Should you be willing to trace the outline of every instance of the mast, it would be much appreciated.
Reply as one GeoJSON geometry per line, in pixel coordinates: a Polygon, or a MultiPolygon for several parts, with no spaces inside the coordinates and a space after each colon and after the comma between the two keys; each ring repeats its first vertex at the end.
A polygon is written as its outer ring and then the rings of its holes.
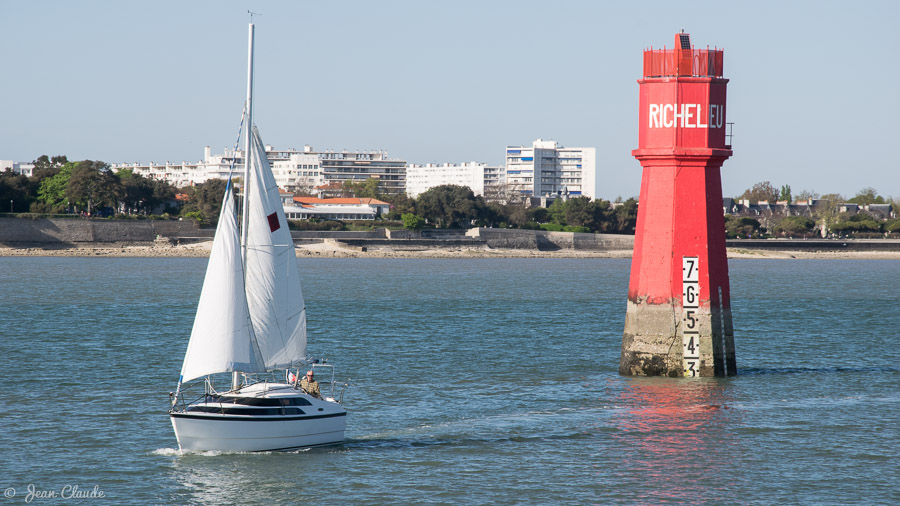
{"type": "Polygon", "coordinates": [[[243,210],[242,225],[242,257],[246,259],[247,247],[247,230],[249,219],[248,209],[247,205],[249,181],[249,168],[251,156],[250,152],[251,148],[252,132],[253,125],[252,120],[252,98],[253,64],[254,26],[252,22],[249,24],[248,45],[248,62],[247,95],[246,101],[247,107],[247,126],[246,130],[247,134],[246,138],[244,160],[244,174],[242,206],[243,210]]]}
{"type": "MultiPolygon", "coordinates": [[[[248,208],[248,198],[250,177],[250,168],[252,136],[252,94],[253,72],[253,59],[254,27],[251,16],[251,23],[249,23],[248,38],[248,66],[247,89],[246,105],[247,113],[247,132],[244,155],[244,166],[242,208],[241,242],[242,250],[242,262],[246,260],[247,254],[247,244],[249,217],[248,208]]],[[[240,385],[239,372],[235,371],[232,376],[232,389],[237,389],[240,385]]],[[[246,287],[246,268],[243,268],[244,281],[246,287]]]]}

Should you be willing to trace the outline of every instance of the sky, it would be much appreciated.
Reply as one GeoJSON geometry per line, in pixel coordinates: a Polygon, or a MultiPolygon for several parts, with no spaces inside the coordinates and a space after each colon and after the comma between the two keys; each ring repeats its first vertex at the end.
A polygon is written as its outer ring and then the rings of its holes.
{"type": "Polygon", "coordinates": [[[555,140],[565,147],[596,147],[600,198],[638,196],[642,169],[631,153],[638,141],[638,88],[644,48],[672,47],[674,33],[686,30],[695,46],[724,48],[724,73],[728,83],[727,122],[734,122],[733,155],[722,168],[723,195],[734,197],[761,180],[819,194],[836,193],[849,197],[870,186],[882,195],[900,198],[900,163],[894,152],[900,143],[900,2],[890,1],[555,1],[155,1],[151,2],[0,0],[0,159],[28,162],[43,154],[118,163],[199,161],[207,144],[215,155],[234,144],[245,94],[248,9],[257,12],[253,119],[266,143],[279,148],[387,150],[389,156],[413,163],[505,162],[506,145],[529,145],[538,138],[555,140]]]}

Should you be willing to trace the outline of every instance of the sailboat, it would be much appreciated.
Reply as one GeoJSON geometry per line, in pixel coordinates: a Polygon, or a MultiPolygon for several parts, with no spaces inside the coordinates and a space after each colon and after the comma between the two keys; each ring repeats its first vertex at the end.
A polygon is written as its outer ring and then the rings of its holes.
{"type": "Polygon", "coordinates": [[[343,390],[336,400],[333,365],[306,357],[306,312],[294,248],[277,187],[258,131],[252,123],[252,97],[254,24],[249,24],[248,81],[245,113],[247,128],[245,145],[242,226],[238,227],[235,198],[230,178],[226,189],[195,318],[181,373],[169,412],[180,451],[274,451],[343,443],[347,413],[342,404],[343,390]],[[321,389],[321,394],[307,393],[299,379],[306,370],[330,373],[330,388],[321,389]],[[223,391],[216,391],[215,378],[223,373],[232,373],[223,391]],[[204,390],[191,400],[187,395],[191,388],[197,387],[200,379],[204,390]]]}

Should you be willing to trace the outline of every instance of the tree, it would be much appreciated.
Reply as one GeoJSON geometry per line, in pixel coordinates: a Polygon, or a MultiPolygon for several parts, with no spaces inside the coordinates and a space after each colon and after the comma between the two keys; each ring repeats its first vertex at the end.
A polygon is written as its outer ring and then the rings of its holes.
{"type": "Polygon", "coordinates": [[[167,181],[153,179],[151,182],[153,189],[152,198],[148,204],[149,207],[148,212],[153,212],[153,209],[159,206],[175,200],[176,188],[167,181]]]}
{"type": "Polygon", "coordinates": [[[175,194],[175,188],[166,181],[157,180],[146,178],[139,174],[135,174],[131,169],[123,169],[117,173],[124,190],[122,201],[125,212],[150,214],[157,207],[173,199],[175,194]]]}
{"type": "Polygon", "coordinates": [[[198,218],[201,224],[212,226],[216,225],[221,208],[227,184],[227,180],[215,179],[211,179],[207,181],[185,189],[188,196],[188,201],[182,209],[182,214],[191,213],[197,213],[193,215],[198,218]]]}
{"type": "Polygon", "coordinates": [[[729,215],[725,217],[725,232],[727,238],[749,238],[754,236],[758,236],[761,225],[759,221],[752,218],[744,217],[741,218],[729,215]]]}
{"type": "Polygon", "coordinates": [[[598,222],[597,217],[597,209],[593,201],[587,197],[575,197],[568,200],[565,207],[565,221],[568,226],[581,226],[594,230],[598,222]]]}
{"type": "Polygon", "coordinates": [[[536,207],[529,209],[528,213],[531,221],[539,223],[545,223],[550,220],[550,215],[548,209],[544,207],[536,207]]]}
{"type": "Polygon", "coordinates": [[[66,195],[71,203],[83,206],[90,215],[99,206],[117,207],[119,202],[124,195],[124,189],[117,176],[109,170],[108,164],[98,161],[85,160],[76,163],[72,171],[66,186],[66,195]]]}
{"type": "Polygon", "coordinates": [[[786,201],[789,205],[792,201],[791,194],[791,187],[788,185],[783,185],[778,199],[780,201],[786,201]]]}
{"type": "Polygon", "coordinates": [[[400,193],[398,194],[382,196],[381,199],[392,205],[390,209],[385,218],[393,220],[401,219],[402,215],[409,213],[414,215],[416,211],[415,200],[411,198],[405,193],[400,193]]]}
{"type": "Polygon", "coordinates": [[[401,218],[403,223],[404,228],[415,231],[420,230],[424,227],[426,223],[425,219],[417,215],[410,213],[404,213],[401,218]]]}
{"type": "Polygon", "coordinates": [[[832,193],[823,195],[818,200],[812,211],[813,216],[817,224],[822,227],[827,232],[831,225],[838,220],[837,216],[839,215],[842,203],[845,202],[845,198],[839,194],[832,193]]]}
{"type": "Polygon", "coordinates": [[[566,212],[567,204],[565,200],[561,199],[555,199],[547,209],[548,221],[553,224],[564,225],[566,224],[566,212]]]}
{"type": "Polygon", "coordinates": [[[884,231],[890,233],[900,233],[900,218],[889,220],[883,224],[884,231]]]}
{"type": "Polygon", "coordinates": [[[530,209],[525,207],[524,203],[518,203],[512,202],[502,207],[502,212],[497,216],[502,216],[504,221],[510,226],[521,227],[526,223],[532,220],[533,213],[530,209]]]}
{"type": "Polygon", "coordinates": [[[549,221],[553,224],[565,227],[574,227],[585,228],[593,232],[611,232],[617,229],[616,211],[612,209],[610,203],[604,200],[592,200],[587,197],[574,197],[566,200],[560,199],[555,200],[547,210],[549,221]]]}
{"type": "Polygon", "coordinates": [[[754,184],[751,188],[746,190],[738,199],[746,199],[752,202],[767,201],[774,204],[780,193],[770,181],[765,181],[754,184]]]}
{"type": "Polygon", "coordinates": [[[885,203],[885,199],[878,195],[876,188],[867,187],[862,189],[852,198],[847,201],[849,202],[858,204],[861,206],[872,204],[881,204],[885,203]]]}
{"type": "Polygon", "coordinates": [[[26,176],[7,170],[0,173],[0,211],[5,212],[24,212],[28,211],[32,200],[31,191],[31,183],[26,176]],[[12,201],[12,206],[8,205],[12,201]]]}
{"type": "Polygon", "coordinates": [[[37,188],[45,177],[51,177],[57,174],[61,168],[68,163],[67,157],[64,155],[56,155],[51,158],[46,155],[42,155],[31,163],[35,166],[32,172],[32,182],[37,188]]]}
{"type": "Polygon", "coordinates": [[[438,224],[439,228],[466,227],[472,221],[478,218],[484,205],[483,199],[477,198],[470,188],[454,185],[441,185],[430,189],[418,196],[416,203],[416,207],[420,214],[430,221],[438,224]]]}
{"type": "Polygon", "coordinates": [[[851,235],[857,233],[881,233],[881,224],[875,220],[872,216],[864,213],[860,213],[851,216],[843,215],[835,222],[831,224],[830,228],[834,233],[851,235]]]}
{"type": "Polygon", "coordinates": [[[380,180],[379,178],[370,177],[364,181],[360,182],[345,181],[342,185],[345,194],[359,198],[379,198],[380,195],[378,191],[380,180]]]}
{"type": "Polygon", "coordinates": [[[40,179],[39,185],[37,191],[37,201],[33,203],[31,209],[34,212],[47,213],[59,213],[68,208],[69,208],[69,200],[66,194],[66,190],[68,182],[75,164],[71,162],[68,162],[57,170],[55,174],[40,179]]]}
{"type": "Polygon", "coordinates": [[[775,233],[787,237],[801,236],[805,237],[812,234],[815,223],[812,219],[801,216],[787,216],[780,220],[773,228],[775,233]]]}
{"type": "Polygon", "coordinates": [[[799,201],[807,201],[819,198],[819,194],[812,191],[807,190],[803,190],[799,192],[796,198],[799,201]]]}
{"type": "Polygon", "coordinates": [[[630,198],[614,209],[616,224],[615,230],[617,233],[628,234],[635,234],[638,206],[636,198],[630,198]]]}

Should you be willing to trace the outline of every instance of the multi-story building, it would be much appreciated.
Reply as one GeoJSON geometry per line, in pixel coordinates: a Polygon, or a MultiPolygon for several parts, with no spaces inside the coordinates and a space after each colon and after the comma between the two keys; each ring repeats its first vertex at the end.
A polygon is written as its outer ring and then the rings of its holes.
{"type": "Polygon", "coordinates": [[[11,160],[0,160],[0,172],[9,171],[29,177],[33,177],[34,164],[29,162],[15,162],[11,160]]]}
{"type": "MultiPolygon", "coordinates": [[[[405,160],[389,159],[385,151],[330,151],[316,152],[309,146],[304,146],[303,150],[276,150],[272,145],[265,145],[266,153],[276,181],[280,188],[288,190],[311,190],[317,186],[331,183],[360,182],[370,177],[381,179],[380,191],[389,194],[401,193],[405,190],[406,164],[405,160]]],[[[203,161],[157,164],[112,164],[112,170],[130,169],[146,177],[165,180],[178,187],[201,183],[211,179],[226,179],[233,161],[235,174],[240,176],[243,169],[243,151],[226,149],[223,155],[211,155],[210,148],[206,147],[203,161]]]]}
{"type": "Polygon", "coordinates": [[[408,165],[406,173],[406,193],[413,198],[433,187],[449,184],[469,187],[475,195],[484,195],[486,189],[500,185],[504,180],[504,167],[491,166],[478,162],[466,162],[458,164],[442,164],[408,165]]]}
{"type": "MultiPolygon", "coordinates": [[[[152,179],[163,180],[179,188],[205,182],[211,179],[227,179],[234,154],[233,150],[226,150],[224,155],[211,155],[210,147],[206,146],[204,150],[204,159],[196,162],[183,161],[180,163],[174,162],[157,163],[152,161],[148,164],[134,163],[111,164],[111,169],[116,172],[123,170],[130,169],[136,174],[152,179]]],[[[235,167],[235,175],[239,178],[243,165],[235,167]]]]}
{"type": "Polygon", "coordinates": [[[390,204],[373,198],[328,198],[304,197],[293,197],[291,201],[284,203],[285,216],[289,219],[301,219],[305,220],[314,218],[328,220],[373,220],[377,217],[388,213],[390,209],[390,204]]]}
{"type": "Polygon", "coordinates": [[[340,152],[329,151],[317,153],[320,161],[324,184],[335,182],[361,182],[371,177],[379,179],[379,191],[386,194],[399,194],[404,192],[406,188],[406,160],[388,159],[386,151],[361,151],[353,152],[345,150],[340,152]]]}
{"type": "Polygon", "coordinates": [[[586,196],[593,199],[597,196],[596,181],[596,148],[567,148],[559,146],[557,142],[538,139],[530,146],[506,146],[506,183],[509,188],[527,196],[535,197],[553,195],[586,196]]]}

